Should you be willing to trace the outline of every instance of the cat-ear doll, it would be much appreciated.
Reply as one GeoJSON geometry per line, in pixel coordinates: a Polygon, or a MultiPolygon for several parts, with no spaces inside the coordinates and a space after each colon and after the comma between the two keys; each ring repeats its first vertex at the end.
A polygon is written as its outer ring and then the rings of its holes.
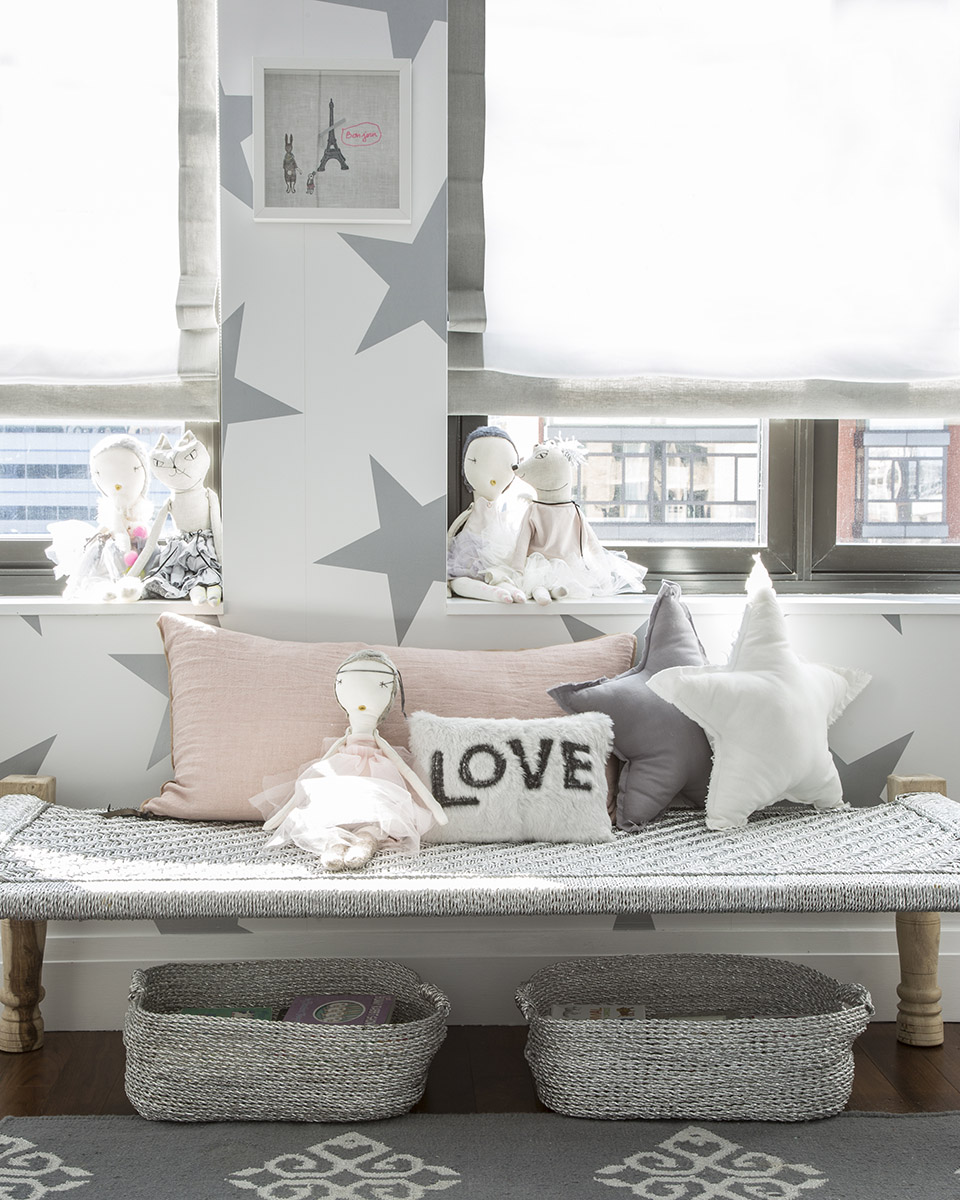
{"type": "Polygon", "coordinates": [[[158,513],[144,548],[129,572],[136,577],[143,571],[157,547],[166,518],[170,514],[177,532],[160,547],[159,557],[150,564],[150,573],[143,581],[143,597],[173,600],[189,598],[194,604],[218,605],[222,598],[222,531],[219,501],[216,493],[203,484],[210,465],[209,452],[188,429],[176,445],[172,447],[165,435],[161,435],[151,453],[150,463],[153,476],[170,488],[171,494],[158,513]]]}
{"type": "Polygon", "coordinates": [[[572,497],[576,465],[586,461],[582,446],[576,440],[551,439],[536,446],[531,454],[517,466],[516,476],[536,489],[536,497],[529,505],[522,519],[510,566],[518,586],[539,604],[544,605],[555,599],[609,596],[628,591],[642,592],[646,568],[627,559],[624,553],[606,549],[572,497]]]}

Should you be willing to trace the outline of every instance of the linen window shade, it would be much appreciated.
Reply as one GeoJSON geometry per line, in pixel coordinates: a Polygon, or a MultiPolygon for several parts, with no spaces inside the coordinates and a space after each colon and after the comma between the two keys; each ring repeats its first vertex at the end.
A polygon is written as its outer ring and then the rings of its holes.
{"type": "Polygon", "coordinates": [[[956,417],[960,412],[960,4],[955,0],[723,0],[677,0],[666,6],[638,0],[611,0],[589,8],[580,0],[487,0],[484,212],[486,248],[484,348],[467,363],[450,347],[449,412],[727,417],[956,417]]]}
{"type": "MultiPolygon", "coordinates": [[[[0,420],[218,421],[219,417],[216,0],[178,0],[176,30],[169,29],[170,54],[178,56],[178,70],[169,72],[170,120],[163,116],[166,143],[162,150],[124,121],[124,110],[135,110],[150,83],[137,92],[141,61],[136,43],[152,36],[152,26],[143,25],[143,10],[119,0],[97,0],[92,4],[48,13],[49,20],[83,19],[85,29],[125,39],[112,103],[100,105],[95,121],[83,118],[89,158],[134,214],[141,213],[143,195],[156,191],[173,217],[159,232],[144,218],[125,232],[117,222],[115,243],[110,215],[96,212],[97,228],[76,227],[75,245],[99,236],[95,253],[121,260],[153,236],[171,250],[143,295],[156,312],[142,313],[142,324],[161,329],[155,344],[145,336],[142,362],[138,357],[140,344],[117,353],[118,332],[131,309],[140,316],[135,278],[128,287],[115,281],[109,294],[89,300],[93,323],[108,331],[101,347],[59,346],[55,319],[35,324],[23,341],[8,327],[0,337],[0,420]],[[179,180],[174,179],[169,164],[179,151],[179,180]]],[[[79,139],[71,113],[64,111],[62,122],[56,115],[43,136],[36,185],[66,196],[82,196],[83,182],[58,163],[79,139]]],[[[92,286],[99,274],[89,255],[63,252],[60,261],[37,268],[50,290],[74,271],[92,286]]],[[[26,169],[20,171],[19,197],[9,185],[5,207],[19,220],[24,206],[26,169]]],[[[83,82],[82,64],[73,80],[69,64],[59,70],[69,88],[83,82]]],[[[33,274],[29,263],[7,278],[7,287],[15,294],[15,281],[33,274]]],[[[9,134],[25,116],[10,102],[9,134]]],[[[82,302],[74,301],[78,325],[92,319],[82,302]]],[[[65,50],[78,54],[61,28],[65,50]]]]}
{"type": "Polygon", "coordinates": [[[484,72],[485,0],[448,0],[448,216],[448,347],[451,367],[482,366],[482,334],[486,321],[483,290],[484,272],[484,237],[482,184],[484,153],[484,72]]]}

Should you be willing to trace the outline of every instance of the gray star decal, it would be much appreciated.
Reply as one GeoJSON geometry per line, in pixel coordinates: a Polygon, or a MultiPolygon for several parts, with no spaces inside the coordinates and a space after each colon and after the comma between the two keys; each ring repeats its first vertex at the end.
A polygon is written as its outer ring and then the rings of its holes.
{"type": "Polygon", "coordinates": [[[41,620],[39,616],[33,615],[25,615],[21,614],[21,619],[31,626],[38,635],[42,636],[41,620]]]}
{"type": "Polygon", "coordinates": [[[170,755],[171,742],[168,670],[165,655],[161,654],[115,654],[110,657],[166,697],[167,703],[147,766],[148,770],[170,755]]]}
{"type": "Polygon", "coordinates": [[[415,58],[434,20],[447,21],[447,0],[335,0],[340,4],[353,7],[385,12],[388,16],[393,56],[397,58],[415,58]]]}
{"type": "Polygon", "coordinates": [[[893,773],[907,745],[913,736],[912,732],[849,763],[845,762],[836,752],[831,751],[842,785],[844,801],[858,807],[870,806],[882,801],[886,788],[887,776],[893,773]]]}
{"type": "Polygon", "coordinates": [[[572,616],[564,614],[561,619],[572,641],[577,642],[588,640],[601,636],[601,631],[581,620],[572,616]]]}
{"type": "MultiPolygon", "coordinates": [[[[573,642],[578,642],[604,636],[602,631],[579,619],[566,614],[562,616],[562,620],[573,642]]],[[[644,622],[634,633],[639,647],[643,645],[648,622],[644,622]]]]}
{"type": "Polygon", "coordinates": [[[653,915],[649,913],[633,913],[625,914],[621,913],[616,916],[613,926],[614,931],[637,930],[654,931],[656,927],[653,915]]]}
{"type": "Polygon", "coordinates": [[[45,759],[57,736],[57,734],[14,755],[0,763],[0,779],[9,775],[39,775],[45,759]]]}
{"type": "Polygon", "coordinates": [[[252,177],[241,144],[253,132],[252,96],[226,94],[221,83],[219,89],[220,180],[222,186],[252,210],[253,202],[253,186],[252,177]]]}
{"type": "Polygon", "coordinates": [[[154,923],[160,934],[249,934],[249,930],[240,926],[237,917],[215,917],[213,918],[167,918],[155,919],[154,923]]]}
{"type": "Polygon", "coordinates": [[[317,565],[344,567],[387,574],[398,645],[402,642],[432,583],[445,580],[444,536],[446,499],[443,495],[422,506],[372,456],[370,460],[380,524],[379,529],[316,561],[317,565]]]}
{"type": "Polygon", "coordinates": [[[225,448],[228,429],[230,424],[293,415],[300,415],[300,411],[239,380],[236,376],[244,309],[242,303],[222,325],[221,339],[222,343],[221,426],[222,447],[225,448]]]}
{"type": "Polygon", "coordinates": [[[408,243],[345,233],[339,234],[390,287],[357,349],[359,353],[423,321],[445,342],[447,325],[447,305],[446,288],[437,284],[445,278],[446,248],[446,186],[444,182],[413,242],[408,243]]]}
{"type": "Polygon", "coordinates": [[[898,633],[902,635],[902,626],[900,614],[882,614],[884,618],[898,633]]]}

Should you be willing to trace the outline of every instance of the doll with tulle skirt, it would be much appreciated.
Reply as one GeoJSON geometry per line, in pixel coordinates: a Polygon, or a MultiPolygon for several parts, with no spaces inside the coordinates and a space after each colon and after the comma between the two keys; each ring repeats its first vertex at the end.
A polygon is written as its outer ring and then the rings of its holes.
{"type": "Polygon", "coordinates": [[[379,850],[416,853],[423,834],[435,825],[448,822],[445,812],[409,764],[407,753],[390,746],[377,730],[379,724],[403,689],[399,671],[387,656],[375,650],[361,650],[344,661],[338,669],[335,686],[337,699],[350,721],[344,736],[324,741],[322,757],[302,767],[296,777],[265,778],[263,791],[250,800],[265,815],[264,829],[274,833],[264,848],[269,849],[292,843],[317,854],[327,870],[355,869],[364,866],[379,850]]]}

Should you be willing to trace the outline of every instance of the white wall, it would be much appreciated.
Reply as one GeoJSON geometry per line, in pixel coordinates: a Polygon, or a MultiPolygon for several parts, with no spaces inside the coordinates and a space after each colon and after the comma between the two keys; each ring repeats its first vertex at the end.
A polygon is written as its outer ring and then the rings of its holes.
{"type": "MultiPolygon", "coordinates": [[[[446,27],[433,0],[399,4],[392,38],[387,13],[371,7],[306,0],[226,0],[221,4],[222,164],[222,239],[225,445],[223,487],[226,556],[224,625],[272,637],[497,648],[564,643],[583,632],[558,612],[448,616],[443,585],[446,359],[443,338],[423,318],[357,353],[389,288],[342,232],[410,246],[392,281],[406,313],[432,314],[445,303],[445,266],[429,243],[427,219],[446,177],[446,27]],[[251,63],[254,56],[348,58],[413,57],[413,222],[408,227],[254,223],[249,197],[251,63]]],[[[657,917],[655,931],[613,931],[610,918],[417,922],[245,922],[219,932],[209,922],[177,927],[143,922],[52,924],[48,941],[45,1016],[50,1028],[116,1027],[121,1020],[129,974],[135,965],[186,958],[361,954],[398,956],[451,992],[456,1022],[516,1020],[512,990],[543,962],[577,954],[707,949],[804,956],[804,961],[874,988],[881,1018],[893,1016],[896,967],[892,916],[657,917]]],[[[104,615],[61,615],[51,606],[20,602],[0,607],[0,661],[3,665],[0,771],[56,774],[62,803],[83,806],[138,804],[170,776],[162,654],[152,606],[104,615]]],[[[789,626],[797,650],[809,659],[865,668],[875,679],[830,734],[854,803],[875,803],[889,772],[932,772],[960,781],[960,755],[952,704],[960,625],[954,616],[929,614],[893,599],[881,612],[790,610],[789,626]]],[[[697,603],[697,627],[712,659],[722,660],[738,627],[737,605],[697,603]]],[[[942,960],[948,1016],[960,1020],[960,924],[946,919],[942,960]]],[[[644,616],[606,613],[581,617],[602,633],[637,629],[644,616]]]]}

